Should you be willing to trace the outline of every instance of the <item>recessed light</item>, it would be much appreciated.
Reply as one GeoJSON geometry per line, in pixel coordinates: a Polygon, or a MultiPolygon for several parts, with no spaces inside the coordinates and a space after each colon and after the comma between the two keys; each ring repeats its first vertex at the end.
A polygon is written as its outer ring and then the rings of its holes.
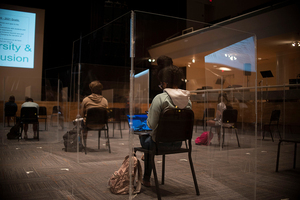
{"type": "Polygon", "coordinates": [[[221,67],[217,69],[220,69],[218,70],[226,71],[230,71],[232,70],[226,67],[221,67]]]}

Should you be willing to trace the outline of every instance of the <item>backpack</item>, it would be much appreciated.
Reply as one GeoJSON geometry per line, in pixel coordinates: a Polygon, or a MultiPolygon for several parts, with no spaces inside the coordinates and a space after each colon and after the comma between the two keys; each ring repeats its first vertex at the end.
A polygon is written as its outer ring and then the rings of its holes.
{"type": "MultiPolygon", "coordinates": [[[[115,194],[129,194],[129,185],[130,181],[129,172],[129,155],[127,155],[124,160],[119,170],[114,172],[114,173],[111,177],[108,182],[108,186],[109,186],[111,192],[115,194]]],[[[132,188],[132,193],[135,194],[140,193],[142,180],[142,170],[140,162],[136,157],[135,155],[132,156],[133,166],[133,170],[131,174],[132,175],[132,179],[133,185],[131,186],[132,188]],[[136,176],[136,173],[138,173],[138,180],[136,183],[136,187],[134,187],[135,180],[136,176]]]]}
{"type": "Polygon", "coordinates": [[[7,135],[7,139],[18,139],[19,136],[20,138],[20,122],[17,122],[10,130],[10,131],[7,135]]]}
{"type": "MultiPolygon", "coordinates": [[[[77,128],[74,128],[63,135],[64,145],[65,148],[62,149],[66,151],[67,152],[76,152],[77,150],[77,128]]],[[[79,150],[80,152],[83,148],[83,146],[80,140],[79,141],[79,150]]]]}
{"type": "Polygon", "coordinates": [[[203,132],[200,136],[196,138],[195,143],[197,145],[209,145],[211,141],[211,140],[213,137],[213,133],[208,131],[204,132],[203,132]]]}

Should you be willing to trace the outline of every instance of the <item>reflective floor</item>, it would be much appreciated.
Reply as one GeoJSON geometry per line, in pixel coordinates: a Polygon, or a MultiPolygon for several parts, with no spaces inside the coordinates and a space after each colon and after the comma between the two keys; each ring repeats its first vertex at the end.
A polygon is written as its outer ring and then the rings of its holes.
{"type": "MultiPolygon", "coordinates": [[[[111,155],[106,148],[106,139],[102,136],[100,142],[100,150],[97,149],[97,132],[89,132],[87,143],[88,147],[88,153],[64,152],[62,135],[72,126],[65,123],[64,130],[49,126],[47,131],[40,131],[40,141],[32,140],[6,140],[6,134],[11,127],[5,127],[1,130],[0,161],[0,181],[1,199],[128,199],[130,195],[115,195],[110,192],[107,186],[107,182],[113,172],[119,169],[125,156],[128,155],[128,127],[123,124],[123,140],[120,136],[119,130],[114,130],[114,137],[112,137],[112,125],[110,131],[111,155]]],[[[254,195],[255,178],[253,176],[255,163],[251,154],[254,150],[248,147],[247,141],[253,141],[251,134],[245,133],[240,136],[241,148],[238,148],[234,133],[226,135],[226,141],[223,150],[219,148],[217,137],[213,138],[211,146],[193,146],[193,159],[200,192],[200,196],[196,196],[191,173],[187,159],[187,154],[167,156],[165,185],[159,185],[163,199],[253,199],[254,195]],[[232,159],[227,162],[223,161],[229,153],[232,159]],[[243,160],[235,165],[235,161],[243,160]]],[[[295,169],[293,169],[293,161],[294,145],[286,143],[281,147],[281,152],[279,172],[275,173],[278,138],[275,134],[275,143],[267,136],[265,141],[258,140],[257,157],[256,199],[299,199],[300,168],[300,147],[297,151],[298,162],[295,169]]],[[[152,187],[148,188],[142,186],[141,193],[134,197],[134,199],[156,199],[154,181],[152,177],[151,181],[152,187]]],[[[159,180],[160,182],[161,168],[161,157],[156,157],[159,180]]],[[[138,135],[134,137],[134,146],[139,146],[138,135]]],[[[198,127],[198,133],[194,133],[194,140],[202,131],[202,127],[198,127]]],[[[29,138],[32,133],[28,132],[29,138]]],[[[136,155],[139,159],[141,154],[136,155]]]]}

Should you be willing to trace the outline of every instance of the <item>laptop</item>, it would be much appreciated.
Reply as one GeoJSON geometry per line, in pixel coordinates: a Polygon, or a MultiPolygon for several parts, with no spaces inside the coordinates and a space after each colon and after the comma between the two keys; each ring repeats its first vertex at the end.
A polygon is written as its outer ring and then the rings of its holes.
{"type": "Polygon", "coordinates": [[[139,114],[135,115],[132,115],[132,124],[130,124],[130,115],[127,115],[128,124],[130,125],[134,132],[134,134],[141,135],[148,135],[150,134],[152,130],[147,126],[147,118],[148,118],[147,114],[139,114]]]}

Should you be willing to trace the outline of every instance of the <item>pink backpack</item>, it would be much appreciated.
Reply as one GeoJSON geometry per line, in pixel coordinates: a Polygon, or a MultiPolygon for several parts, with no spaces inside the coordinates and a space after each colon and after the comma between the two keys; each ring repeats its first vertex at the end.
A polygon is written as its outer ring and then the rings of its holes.
{"type": "Polygon", "coordinates": [[[196,138],[195,143],[197,145],[209,145],[211,141],[211,140],[213,137],[213,133],[208,131],[204,132],[200,135],[200,136],[196,138]]]}

